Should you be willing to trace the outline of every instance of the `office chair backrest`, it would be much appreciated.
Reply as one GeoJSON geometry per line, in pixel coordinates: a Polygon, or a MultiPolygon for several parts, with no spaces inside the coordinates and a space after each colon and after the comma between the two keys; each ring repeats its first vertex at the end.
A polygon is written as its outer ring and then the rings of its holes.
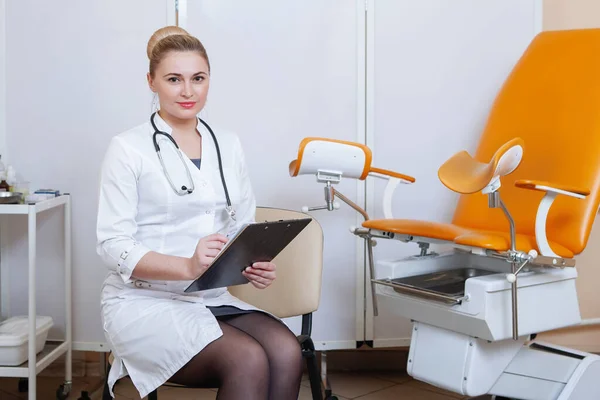
{"type": "MultiPolygon", "coordinates": [[[[550,209],[547,221],[547,235],[549,240],[559,243],[578,255],[585,247],[600,201],[600,29],[543,32],[534,39],[514,68],[501,89],[494,103],[474,158],[487,163],[499,147],[517,136],[524,140],[524,153],[521,165],[511,174],[503,178],[500,194],[515,221],[517,233],[535,236],[534,224],[537,208],[544,193],[514,187],[514,182],[519,179],[546,181],[550,184],[567,185],[590,190],[590,195],[584,200],[559,195],[550,209]]],[[[454,224],[477,229],[508,232],[509,225],[501,210],[488,208],[487,195],[479,194],[461,195],[453,220],[454,224]]]]}
{"type": "MultiPolygon", "coordinates": [[[[273,261],[277,267],[276,273],[277,277],[271,286],[265,289],[258,289],[249,284],[229,288],[230,292],[241,300],[272,313],[281,318],[303,315],[316,311],[319,305],[321,292],[323,259],[323,232],[321,226],[314,218],[309,224],[273,261]]],[[[274,208],[257,207],[255,221],[274,221],[284,219],[312,218],[308,215],[300,212],[274,208]]]]}

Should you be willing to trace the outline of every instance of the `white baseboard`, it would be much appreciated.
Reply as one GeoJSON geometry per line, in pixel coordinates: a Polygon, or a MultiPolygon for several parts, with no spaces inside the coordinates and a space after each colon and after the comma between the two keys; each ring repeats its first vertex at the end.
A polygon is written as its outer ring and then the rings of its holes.
{"type": "Polygon", "coordinates": [[[107,343],[93,342],[73,342],[73,351],[82,351],[103,352],[110,352],[110,349],[107,343]]]}
{"type": "Polygon", "coordinates": [[[405,347],[409,347],[411,342],[411,338],[393,338],[389,339],[375,339],[373,342],[373,348],[382,348],[405,347]]]}
{"type": "MultiPolygon", "coordinates": [[[[315,349],[319,351],[338,350],[356,349],[356,341],[349,340],[347,341],[314,341],[315,349]]],[[[110,349],[107,343],[91,342],[73,342],[73,350],[78,351],[106,352],[110,352],[110,349]]]]}
{"type": "Polygon", "coordinates": [[[314,341],[314,345],[316,350],[318,351],[339,350],[356,349],[356,341],[349,340],[347,341],[314,341]]]}

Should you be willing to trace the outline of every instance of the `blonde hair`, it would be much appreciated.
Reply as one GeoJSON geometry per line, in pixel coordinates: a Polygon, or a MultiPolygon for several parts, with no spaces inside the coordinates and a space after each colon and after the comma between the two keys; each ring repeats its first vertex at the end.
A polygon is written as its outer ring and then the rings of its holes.
{"type": "Polygon", "coordinates": [[[198,39],[191,35],[185,29],[175,26],[167,26],[157,30],[150,38],[147,45],[147,53],[149,60],[149,71],[151,76],[154,77],[154,72],[161,60],[171,51],[195,51],[204,58],[207,63],[210,73],[210,65],[206,51],[203,45],[198,39]]]}

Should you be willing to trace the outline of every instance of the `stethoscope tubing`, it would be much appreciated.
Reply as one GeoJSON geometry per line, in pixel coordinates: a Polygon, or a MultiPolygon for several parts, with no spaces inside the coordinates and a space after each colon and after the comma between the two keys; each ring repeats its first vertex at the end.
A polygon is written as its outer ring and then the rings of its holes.
{"type": "MultiPolygon", "coordinates": [[[[183,157],[181,150],[172,136],[165,132],[159,130],[155,124],[154,119],[156,112],[151,115],[150,120],[151,124],[154,130],[153,137],[153,144],[166,177],[175,193],[181,196],[193,193],[195,186],[189,169],[183,157]],[[190,187],[182,186],[181,191],[177,190],[165,166],[157,139],[157,135],[161,135],[165,136],[170,140],[177,150],[180,159],[186,171],[187,176],[190,183],[190,187]]],[[[226,209],[232,219],[235,220],[235,212],[233,209],[230,199],[223,171],[220,148],[216,137],[211,127],[204,121],[201,118],[197,117],[200,122],[207,128],[215,144],[216,149],[220,175],[226,199],[227,205],[226,209]]]]}

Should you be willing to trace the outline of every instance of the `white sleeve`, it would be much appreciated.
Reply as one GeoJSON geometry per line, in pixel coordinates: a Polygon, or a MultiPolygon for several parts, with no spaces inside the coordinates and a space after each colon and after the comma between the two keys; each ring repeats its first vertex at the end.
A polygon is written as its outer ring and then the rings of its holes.
{"type": "Polygon", "coordinates": [[[140,160],[138,155],[127,150],[120,137],[114,137],[109,144],[101,169],[97,222],[97,252],[109,269],[118,273],[125,283],[131,282],[132,273],[139,260],[151,250],[135,240],[137,229],[136,219],[138,202],[137,178],[140,170],[140,160]]]}
{"type": "Polygon", "coordinates": [[[236,137],[236,157],[238,181],[240,186],[240,202],[236,210],[236,225],[239,226],[245,223],[255,222],[256,205],[256,201],[249,174],[245,158],[245,155],[239,138],[236,137]]]}

